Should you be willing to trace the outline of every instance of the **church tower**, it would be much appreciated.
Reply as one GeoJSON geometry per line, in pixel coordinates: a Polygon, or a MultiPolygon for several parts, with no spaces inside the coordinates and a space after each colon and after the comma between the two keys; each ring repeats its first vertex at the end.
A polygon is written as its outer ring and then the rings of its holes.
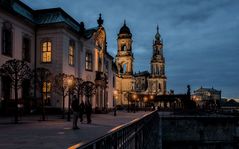
{"type": "Polygon", "coordinates": [[[118,91],[118,95],[117,99],[116,104],[125,105],[128,103],[129,94],[134,90],[134,82],[135,82],[133,74],[133,63],[134,59],[132,49],[132,35],[129,28],[127,26],[125,21],[124,20],[124,24],[121,28],[118,35],[117,42],[118,46],[117,53],[115,60],[115,63],[117,67],[116,84],[116,90],[118,91]]]}
{"type": "Polygon", "coordinates": [[[148,92],[158,95],[162,95],[166,94],[166,84],[165,67],[165,60],[163,52],[163,43],[159,30],[158,25],[157,27],[157,31],[155,37],[155,38],[153,41],[153,52],[151,60],[151,72],[148,84],[149,86],[148,92]]]}
{"type": "Polygon", "coordinates": [[[117,41],[118,45],[117,55],[116,56],[116,62],[118,73],[118,75],[127,76],[129,77],[133,75],[133,59],[134,61],[132,50],[132,35],[129,28],[126,26],[126,22],[124,20],[124,24],[121,28],[119,32],[117,41]]]}

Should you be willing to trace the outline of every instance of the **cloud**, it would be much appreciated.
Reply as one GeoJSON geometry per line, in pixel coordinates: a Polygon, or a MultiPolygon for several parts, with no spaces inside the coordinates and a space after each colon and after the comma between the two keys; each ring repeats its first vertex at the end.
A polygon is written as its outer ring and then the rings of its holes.
{"type": "Polygon", "coordinates": [[[192,84],[192,90],[201,86],[214,87],[222,90],[222,96],[239,97],[239,85],[237,84],[239,81],[239,65],[238,61],[239,49],[239,17],[238,13],[239,7],[239,1],[237,0],[184,0],[151,0],[147,1],[143,0],[123,0],[119,1],[105,0],[90,0],[86,1],[70,0],[50,0],[46,1],[38,0],[22,0],[35,9],[55,7],[61,7],[74,18],[78,21],[84,21],[87,28],[97,26],[98,13],[102,13],[107,34],[108,49],[110,53],[115,55],[117,50],[117,35],[125,18],[133,36],[133,50],[135,58],[134,69],[136,71],[148,70],[152,52],[152,43],[156,30],[156,25],[159,24],[160,32],[164,41],[164,49],[166,61],[166,71],[168,78],[168,89],[173,88],[176,92],[186,92],[186,84],[192,84]]]}

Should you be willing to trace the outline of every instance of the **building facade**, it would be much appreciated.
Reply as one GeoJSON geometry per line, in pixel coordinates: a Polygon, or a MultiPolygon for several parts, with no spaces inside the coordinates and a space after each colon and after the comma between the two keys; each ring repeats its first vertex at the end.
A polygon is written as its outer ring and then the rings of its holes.
{"type": "Polygon", "coordinates": [[[195,90],[192,95],[192,98],[196,103],[199,107],[204,108],[213,108],[218,107],[221,100],[221,91],[217,90],[213,88],[208,88],[200,87],[200,88],[195,90]]]}
{"type": "MultiPolygon", "coordinates": [[[[79,23],[75,20],[63,10],[61,8],[57,8],[38,10],[34,10],[18,0],[1,0],[0,3],[0,47],[1,51],[0,56],[0,66],[10,59],[17,59],[26,61],[32,69],[43,67],[49,69],[53,76],[59,73],[63,73],[75,76],[84,80],[93,82],[96,86],[96,93],[91,100],[93,107],[106,108],[111,108],[113,105],[113,86],[114,80],[113,57],[107,52],[106,39],[106,33],[103,24],[103,20],[100,14],[98,21],[98,25],[93,28],[86,29],[83,22],[79,23]]],[[[9,80],[4,77],[0,77],[0,96],[2,100],[7,100],[14,99],[13,92],[8,82],[9,80]]],[[[49,91],[47,99],[50,99],[49,106],[61,107],[62,103],[61,96],[55,93],[51,80],[46,85],[49,91]]],[[[33,91],[30,81],[19,90],[19,97],[23,100],[29,96],[33,96],[33,91]]],[[[68,107],[68,97],[65,98],[65,106],[68,107]]],[[[39,97],[39,90],[35,96],[39,97]]]]}
{"type": "Polygon", "coordinates": [[[166,95],[166,85],[165,64],[165,59],[163,53],[163,42],[159,33],[159,30],[157,26],[157,30],[153,44],[153,49],[152,56],[150,64],[151,68],[151,72],[145,71],[134,73],[133,68],[134,57],[133,53],[132,42],[132,35],[130,31],[125,22],[124,23],[119,32],[117,41],[118,45],[117,55],[116,56],[115,61],[117,68],[116,82],[117,98],[117,103],[122,105],[129,104],[130,100],[137,100],[133,98],[139,98],[133,95],[135,94],[143,96],[146,95],[156,96],[157,95],[166,95]]]}

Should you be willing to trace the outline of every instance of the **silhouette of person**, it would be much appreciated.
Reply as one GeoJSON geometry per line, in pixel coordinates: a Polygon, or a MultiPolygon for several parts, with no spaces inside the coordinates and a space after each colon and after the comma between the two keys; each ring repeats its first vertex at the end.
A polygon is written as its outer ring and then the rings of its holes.
{"type": "Polygon", "coordinates": [[[73,98],[72,105],[71,105],[73,112],[73,129],[79,129],[77,125],[79,113],[79,103],[76,97],[76,95],[74,95],[73,98]]]}
{"type": "Polygon", "coordinates": [[[85,105],[83,101],[80,103],[79,114],[80,122],[83,122],[83,115],[85,111],[85,105]]]}
{"type": "Polygon", "coordinates": [[[86,100],[85,106],[85,110],[87,118],[87,124],[90,124],[91,122],[91,116],[92,110],[92,106],[89,100],[86,100]]]}

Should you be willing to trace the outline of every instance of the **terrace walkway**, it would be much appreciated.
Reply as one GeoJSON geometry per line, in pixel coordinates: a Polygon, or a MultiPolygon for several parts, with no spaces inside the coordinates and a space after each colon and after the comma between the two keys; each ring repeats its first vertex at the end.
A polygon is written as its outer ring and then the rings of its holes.
{"type": "Polygon", "coordinates": [[[115,127],[129,122],[137,118],[139,118],[148,113],[149,112],[139,112],[133,113],[121,112],[117,112],[117,116],[114,118],[113,113],[105,114],[96,114],[92,115],[92,124],[86,124],[86,121],[82,124],[79,122],[80,129],[76,130],[72,130],[72,122],[66,122],[66,120],[60,119],[56,116],[52,116],[48,117],[49,121],[38,121],[41,116],[23,117],[20,124],[13,124],[9,123],[12,119],[2,118],[0,116],[0,148],[9,149],[50,149],[57,148],[61,149],[67,148],[77,143],[84,143],[92,140],[101,136],[105,134],[110,130],[115,127]]]}

